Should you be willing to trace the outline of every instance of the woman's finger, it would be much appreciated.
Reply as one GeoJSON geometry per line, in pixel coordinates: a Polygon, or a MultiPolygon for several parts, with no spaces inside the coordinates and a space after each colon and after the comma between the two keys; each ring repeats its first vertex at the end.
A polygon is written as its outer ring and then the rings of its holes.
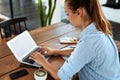
{"type": "Polygon", "coordinates": [[[29,59],[35,60],[34,59],[34,58],[30,56],[29,59]]]}
{"type": "Polygon", "coordinates": [[[45,52],[44,50],[44,54],[47,54],[48,53],[47,49],[45,52]]]}
{"type": "Polygon", "coordinates": [[[37,52],[33,53],[30,55],[30,57],[31,59],[35,59],[36,53],[37,52]]]}

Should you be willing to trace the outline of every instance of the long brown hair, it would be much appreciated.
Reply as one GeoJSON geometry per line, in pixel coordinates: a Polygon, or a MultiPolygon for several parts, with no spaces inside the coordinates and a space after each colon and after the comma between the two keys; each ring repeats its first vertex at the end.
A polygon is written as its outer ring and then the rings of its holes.
{"type": "Polygon", "coordinates": [[[65,0],[66,3],[67,1],[68,6],[71,10],[75,11],[79,8],[81,8],[79,7],[85,8],[86,11],[91,20],[95,22],[97,29],[101,31],[107,35],[112,35],[111,29],[111,25],[107,19],[105,17],[102,11],[101,7],[99,3],[99,0],[65,0]]]}

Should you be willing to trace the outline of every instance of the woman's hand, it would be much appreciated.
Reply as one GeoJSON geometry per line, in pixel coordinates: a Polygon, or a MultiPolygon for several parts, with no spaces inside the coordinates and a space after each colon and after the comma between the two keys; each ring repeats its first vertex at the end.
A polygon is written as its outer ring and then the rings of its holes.
{"type": "Polygon", "coordinates": [[[54,49],[47,47],[41,47],[40,50],[41,54],[46,55],[53,55],[54,53],[54,49]]]}
{"type": "Polygon", "coordinates": [[[33,60],[37,63],[42,65],[43,66],[46,61],[43,55],[40,54],[42,53],[35,51],[37,52],[32,53],[29,58],[33,60]]]}
{"type": "Polygon", "coordinates": [[[50,73],[52,77],[56,80],[60,80],[59,79],[57,75],[58,70],[56,68],[55,69],[53,65],[49,64],[50,63],[46,61],[48,60],[45,60],[44,56],[39,52],[35,51],[37,52],[34,52],[34,53],[30,55],[30,59],[34,60],[35,62],[43,66],[44,69],[50,73]]]}
{"type": "Polygon", "coordinates": [[[45,62],[46,61],[43,55],[53,55],[54,51],[54,49],[47,47],[42,47],[37,51],[35,52],[30,55],[30,59],[34,60],[35,62],[41,64],[43,67],[43,65],[45,62]]]}

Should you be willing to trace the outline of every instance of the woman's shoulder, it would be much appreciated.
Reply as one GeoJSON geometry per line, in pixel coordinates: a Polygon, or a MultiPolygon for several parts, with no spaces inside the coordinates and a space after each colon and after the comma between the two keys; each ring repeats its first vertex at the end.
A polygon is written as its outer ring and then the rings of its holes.
{"type": "Polygon", "coordinates": [[[106,35],[102,33],[97,34],[99,33],[96,33],[92,34],[86,35],[80,39],[80,41],[84,41],[86,44],[87,45],[96,47],[94,46],[96,45],[101,45],[106,44],[106,43],[108,39],[106,35]]]}
{"type": "Polygon", "coordinates": [[[86,41],[88,42],[91,41],[89,42],[93,41],[97,41],[96,40],[98,41],[106,38],[107,37],[104,33],[100,32],[96,33],[94,33],[88,34],[81,38],[81,39],[86,41]]]}

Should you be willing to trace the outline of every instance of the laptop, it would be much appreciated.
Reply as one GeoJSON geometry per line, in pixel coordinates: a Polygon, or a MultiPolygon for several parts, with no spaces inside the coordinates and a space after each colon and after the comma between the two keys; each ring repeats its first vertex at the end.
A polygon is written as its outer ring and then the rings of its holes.
{"type": "MultiPolygon", "coordinates": [[[[38,50],[39,50],[40,46],[37,46],[37,45],[27,30],[18,35],[14,38],[7,42],[7,44],[10,49],[18,61],[21,63],[29,65],[36,67],[41,67],[41,65],[37,64],[37,63],[30,59],[29,58],[30,54],[38,50]]],[[[45,56],[45,57],[48,61],[48,57],[45,56]]]]}

